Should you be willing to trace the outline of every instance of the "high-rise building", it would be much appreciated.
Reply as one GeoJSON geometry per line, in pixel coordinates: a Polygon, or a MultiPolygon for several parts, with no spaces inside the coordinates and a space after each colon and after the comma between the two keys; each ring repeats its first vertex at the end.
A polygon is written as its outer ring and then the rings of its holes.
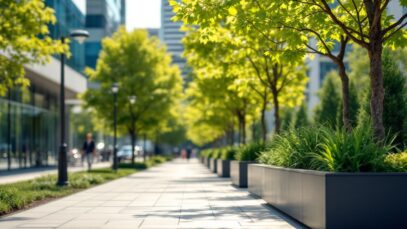
{"type": "Polygon", "coordinates": [[[173,63],[179,66],[182,72],[182,76],[185,78],[189,71],[186,65],[186,59],[182,58],[182,54],[184,50],[183,44],[181,42],[182,38],[185,36],[185,32],[180,31],[180,27],[182,26],[182,22],[175,22],[170,19],[174,16],[173,8],[169,4],[168,0],[162,0],[161,9],[161,20],[160,37],[161,41],[165,43],[168,51],[172,56],[173,63]]]}
{"type": "Polygon", "coordinates": [[[87,0],[86,5],[86,27],[90,35],[89,39],[87,40],[85,45],[86,55],[86,66],[88,67],[95,68],[99,53],[101,49],[101,40],[106,37],[111,36],[117,30],[119,26],[125,23],[125,0],[87,0]]]}
{"type": "Polygon", "coordinates": [[[158,28],[148,28],[146,29],[149,35],[149,36],[153,37],[151,36],[159,37],[160,29],[158,28]]]}
{"type": "MultiPolygon", "coordinates": [[[[18,88],[11,88],[6,96],[0,97],[0,171],[10,169],[15,169],[57,164],[57,155],[59,144],[59,112],[60,76],[61,65],[58,56],[52,57],[49,63],[45,65],[25,65],[26,77],[30,82],[30,86],[24,89],[18,88]]],[[[60,36],[68,35],[70,30],[84,28],[84,16],[72,0],[46,0],[46,5],[54,9],[57,20],[57,24],[49,26],[52,37],[58,40],[60,36]]],[[[84,49],[76,42],[72,40],[71,45],[72,55],[65,67],[65,93],[66,99],[75,99],[77,94],[86,91],[86,78],[78,72],[83,69],[84,63],[84,49]]]]}
{"type": "MultiPolygon", "coordinates": [[[[55,39],[60,39],[61,36],[68,36],[70,31],[74,29],[81,29],[85,28],[85,17],[84,13],[80,9],[72,0],[45,0],[46,5],[54,9],[57,20],[55,24],[50,24],[49,27],[51,37],[55,39]]],[[[76,42],[70,42],[70,50],[72,54],[71,58],[67,59],[66,63],[71,67],[77,71],[82,72],[85,66],[85,49],[84,45],[79,44],[76,42]]]]}

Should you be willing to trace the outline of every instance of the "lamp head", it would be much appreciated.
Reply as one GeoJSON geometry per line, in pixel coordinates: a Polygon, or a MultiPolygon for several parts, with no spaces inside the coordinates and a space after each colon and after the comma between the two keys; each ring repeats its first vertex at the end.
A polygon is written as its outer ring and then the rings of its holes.
{"type": "Polygon", "coordinates": [[[89,33],[85,30],[75,30],[71,31],[69,36],[77,41],[81,44],[89,37],[89,33]]]}
{"type": "Polygon", "coordinates": [[[137,97],[135,95],[131,95],[130,97],[129,95],[129,100],[131,104],[134,104],[136,101],[137,97]]]}
{"type": "Polygon", "coordinates": [[[111,89],[114,94],[117,94],[119,90],[119,86],[118,83],[115,83],[113,84],[111,89]]]}

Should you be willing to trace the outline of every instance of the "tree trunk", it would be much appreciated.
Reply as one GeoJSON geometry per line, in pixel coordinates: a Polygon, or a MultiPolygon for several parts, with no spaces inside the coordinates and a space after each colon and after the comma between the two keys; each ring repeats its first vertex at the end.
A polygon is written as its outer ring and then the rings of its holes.
{"type": "Polygon", "coordinates": [[[238,144],[241,145],[242,141],[242,120],[240,114],[237,115],[238,119],[238,144]]]}
{"type": "Polygon", "coordinates": [[[245,115],[242,115],[242,143],[243,145],[246,144],[246,122],[245,115]]]}
{"type": "Polygon", "coordinates": [[[262,110],[261,111],[261,119],[262,135],[262,139],[263,143],[265,143],[267,139],[267,131],[266,122],[265,118],[266,106],[263,106],[262,110]]]}
{"type": "Polygon", "coordinates": [[[346,72],[346,70],[345,66],[343,62],[338,62],[340,63],[337,63],[339,70],[339,74],[342,84],[342,100],[343,108],[342,106],[343,122],[344,127],[349,133],[352,129],[352,125],[350,117],[350,111],[349,107],[350,102],[349,87],[349,78],[346,72]]]}
{"type": "Polygon", "coordinates": [[[235,140],[234,124],[232,124],[231,127],[231,145],[233,146],[235,142],[234,138],[235,140]]]}
{"type": "Polygon", "coordinates": [[[370,62],[370,71],[371,93],[371,115],[373,123],[374,134],[377,141],[383,141],[385,137],[385,131],[383,123],[383,111],[384,103],[383,105],[385,91],[384,90],[383,80],[382,63],[382,45],[380,41],[372,40],[371,38],[371,45],[368,51],[370,62]]]}
{"type": "Polygon", "coordinates": [[[275,90],[272,91],[273,95],[273,99],[274,111],[274,115],[275,121],[274,119],[275,125],[275,131],[276,133],[280,133],[280,122],[279,109],[278,92],[275,90]]]}
{"type": "Polygon", "coordinates": [[[135,130],[131,130],[133,131],[130,131],[131,141],[132,153],[131,162],[133,166],[135,162],[135,156],[134,151],[136,143],[136,135],[135,130]]]}

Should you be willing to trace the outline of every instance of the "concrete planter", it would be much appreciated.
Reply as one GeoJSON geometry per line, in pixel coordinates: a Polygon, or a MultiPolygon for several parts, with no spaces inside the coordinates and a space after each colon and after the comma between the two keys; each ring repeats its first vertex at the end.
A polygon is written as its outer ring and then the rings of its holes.
{"type": "Polygon", "coordinates": [[[206,165],[209,169],[210,165],[210,158],[209,157],[205,157],[204,161],[205,167],[206,165]]]}
{"type": "Polygon", "coordinates": [[[209,166],[210,170],[214,173],[217,173],[217,165],[216,161],[217,159],[210,158],[209,161],[210,159],[209,166]]]}
{"type": "Polygon", "coordinates": [[[255,164],[249,164],[248,167],[248,191],[252,194],[259,197],[262,197],[262,194],[264,186],[263,184],[264,178],[263,180],[264,173],[264,169],[267,165],[255,164]]]}
{"type": "Polygon", "coordinates": [[[248,184],[248,165],[256,162],[251,161],[242,161],[232,160],[230,166],[230,174],[232,181],[233,184],[239,187],[243,188],[247,188],[248,184]]]}
{"type": "MultiPolygon", "coordinates": [[[[276,167],[253,164],[249,166],[249,188],[250,186],[250,177],[260,176],[263,183],[260,196],[268,203],[276,207],[306,225],[313,228],[407,228],[407,219],[406,215],[407,209],[407,173],[334,173],[276,167]]],[[[257,180],[252,190],[257,191],[257,187],[261,182],[257,180]]]]}
{"type": "Polygon", "coordinates": [[[218,176],[223,177],[230,177],[230,160],[227,160],[217,159],[217,172],[218,176]]]}

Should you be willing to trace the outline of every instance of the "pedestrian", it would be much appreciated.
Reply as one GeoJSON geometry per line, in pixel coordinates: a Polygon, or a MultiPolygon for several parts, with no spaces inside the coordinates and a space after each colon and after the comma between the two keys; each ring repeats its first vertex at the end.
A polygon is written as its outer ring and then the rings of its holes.
{"type": "Polygon", "coordinates": [[[95,144],[91,133],[89,133],[86,135],[86,139],[83,145],[82,150],[82,154],[83,160],[86,159],[88,166],[88,172],[89,170],[90,172],[93,161],[93,157],[95,156],[96,152],[95,144]]]}
{"type": "Polygon", "coordinates": [[[190,157],[191,159],[192,150],[190,146],[188,146],[186,152],[186,157],[189,162],[190,157]]]}

